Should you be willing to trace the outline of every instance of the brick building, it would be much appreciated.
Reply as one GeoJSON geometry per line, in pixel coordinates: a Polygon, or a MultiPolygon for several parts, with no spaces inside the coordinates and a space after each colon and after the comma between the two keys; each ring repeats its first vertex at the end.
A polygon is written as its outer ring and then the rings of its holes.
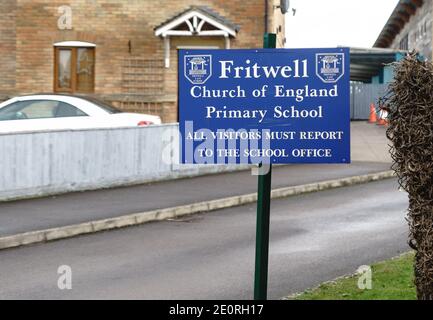
{"type": "Polygon", "coordinates": [[[412,51],[416,50],[425,58],[432,61],[433,37],[433,27],[432,23],[433,15],[433,0],[400,0],[383,28],[373,47],[383,48],[387,48],[412,51]]]}
{"type": "Polygon", "coordinates": [[[20,94],[40,92],[69,92],[75,94],[89,94],[99,96],[111,101],[125,110],[157,114],[166,122],[175,121],[177,117],[177,48],[258,48],[262,46],[262,36],[265,31],[277,33],[279,47],[284,46],[284,17],[278,8],[279,0],[104,0],[1,0],[0,8],[0,98],[20,94]]]}

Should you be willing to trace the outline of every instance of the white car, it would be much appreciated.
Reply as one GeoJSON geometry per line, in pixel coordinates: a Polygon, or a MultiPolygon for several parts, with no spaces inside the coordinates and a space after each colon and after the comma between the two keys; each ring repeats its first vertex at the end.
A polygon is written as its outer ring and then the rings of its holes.
{"type": "Polygon", "coordinates": [[[73,129],[106,128],[145,126],[162,123],[160,117],[152,115],[122,112],[109,104],[92,97],[64,95],[62,94],[37,94],[17,97],[8,100],[0,104],[0,133],[73,129]]]}

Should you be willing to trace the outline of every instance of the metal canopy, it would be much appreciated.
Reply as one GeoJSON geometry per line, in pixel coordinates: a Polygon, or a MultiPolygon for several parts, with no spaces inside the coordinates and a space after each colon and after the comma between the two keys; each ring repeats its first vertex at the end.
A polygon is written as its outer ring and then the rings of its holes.
{"type": "Polygon", "coordinates": [[[405,55],[407,51],[386,49],[372,48],[367,49],[365,48],[350,48],[350,63],[351,67],[350,74],[351,81],[371,82],[372,77],[379,75],[385,65],[393,62],[397,60],[398,55],[405,55]]]}

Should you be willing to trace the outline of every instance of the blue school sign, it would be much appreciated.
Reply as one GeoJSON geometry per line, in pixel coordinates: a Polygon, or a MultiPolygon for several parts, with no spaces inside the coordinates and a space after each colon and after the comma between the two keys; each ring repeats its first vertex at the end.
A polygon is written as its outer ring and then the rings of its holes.
{"type": "Polygon", "coordinates": [[[201,164],[210,163],[228,164],[235,163],[350,163],[350,74],[349,50],[345,48],[328,48],[326,49],[271,49],[249,50],[179,50],[179,114],[181,162],[201,164]]]}

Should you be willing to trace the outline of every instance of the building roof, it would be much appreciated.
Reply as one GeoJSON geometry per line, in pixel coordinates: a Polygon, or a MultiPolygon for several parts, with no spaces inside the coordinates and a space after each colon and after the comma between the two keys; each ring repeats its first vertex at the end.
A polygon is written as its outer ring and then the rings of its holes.
{"type": "Polygon", "coordinates": [[[411,16],[415,14],[416,10],[424,4],[424,0],[400,0],[386,23],[379,36],[374,44],[374,47],[385,48],[390,47],[396,36],[404,27],[409,20],[411,16]]]}
{"type": "Polygon", "coordinates": [[[350,79],[353,81],[370,82],[373,76],[379,75],[384,65],[391,63],[397,60],[399,56],[405,55],[407,51],[400,50],[396,50],[380,48],[350,48],[350,79]]]}
{"type": "Polygon", "coordinates": [[[154,28],[155,31],[183,16],[187,14],[192,11],[195,11],[200,13],[210,18],[211,19],[216,21],[232,29],[236,32],[238,32],[240,28],[239,26],[232,22],[228,19],[222,16],[212,9],[206,6],[190,6],[189,8],[177,14],[163,22],[154,28]]]}

